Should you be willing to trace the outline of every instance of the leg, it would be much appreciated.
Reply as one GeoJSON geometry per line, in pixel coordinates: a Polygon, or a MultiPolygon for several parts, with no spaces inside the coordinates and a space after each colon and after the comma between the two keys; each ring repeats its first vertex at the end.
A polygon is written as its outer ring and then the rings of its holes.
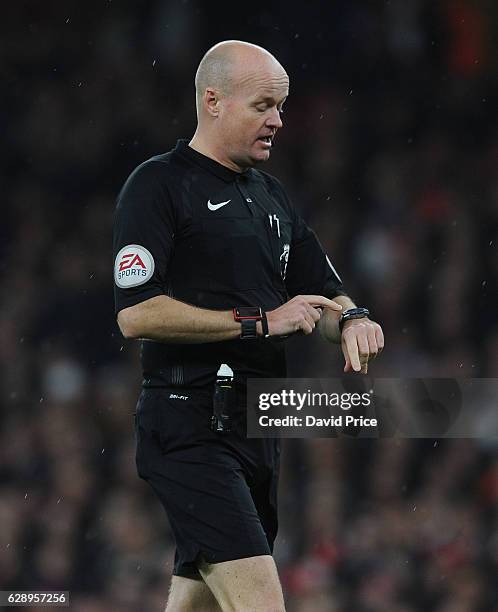
{"type": "Polygon", "coordinates": [[[199,571],[218,602],[223,612],[285,612],[285,607],[282,591],[274,559],[269,555],[257,556],[212,564],[204,563],[199,564],[199,571]]]}
{"type": "Polygon", "coordinates": [[[195,579],[178,576],[172,576],[172,578],[168,600],[165,612],[220,612],[220,608],[217,603],[213,595],[202,579],[195,579]]]}

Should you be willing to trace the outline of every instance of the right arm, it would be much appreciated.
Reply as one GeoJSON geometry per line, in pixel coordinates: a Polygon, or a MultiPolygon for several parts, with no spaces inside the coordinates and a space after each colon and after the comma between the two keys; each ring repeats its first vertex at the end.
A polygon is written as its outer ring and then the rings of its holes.
{"type": "Polygon", "coordinates": [[[129,338],[144,338],[156,341],[178,343],[200,343],[213,342],[234,339],[240,336],[240,323],[236,322],[231,311],[217,311],[202,309],[179,301],[164,295],[160,295],[120,311],[117,318],[118,324],[124,337],[129,338]]]}
{"type": "MultiPolygon", "coordinates": [[[[187,344],[214,342],[240,338],[240,324],[234,320],[232,311],[216,311],[199,308],[176,300],[164,295],[159,295],[122,310],[118,314],[118,324],[123,335],[127,338],[144,338],[156,341],[187,344]]],[[[297,296],[285,304],[267,314],[270,336],[286,335],[299,331],[305,334],[311,334],[322,313],[314,306],[336,310],[342,309],[337,303],[322,296],[297,296]]],[[[261,323],[257,322],[258,335],[262,335],[261,323]]]]}

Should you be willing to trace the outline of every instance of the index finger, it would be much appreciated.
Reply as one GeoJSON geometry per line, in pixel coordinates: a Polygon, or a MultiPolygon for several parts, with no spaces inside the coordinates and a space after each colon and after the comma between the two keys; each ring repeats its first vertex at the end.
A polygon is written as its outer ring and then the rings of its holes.
{"type": "Polygon", "coordinates": [[[342,310],[342,306],[336,302],[327,298],[323,296],[317,295],[305,295],[301,296],[312,306],[318,306],[330,308],[334,310],[338,311],[342,310]]]}
{"type": "Polygon", "coordinates": [[[349,334],[345,334],[343,337],[347,348],[350,361],[354,371],[360,371],[363,367],[360,361],[359,350],[356,338],[349,334]]]}

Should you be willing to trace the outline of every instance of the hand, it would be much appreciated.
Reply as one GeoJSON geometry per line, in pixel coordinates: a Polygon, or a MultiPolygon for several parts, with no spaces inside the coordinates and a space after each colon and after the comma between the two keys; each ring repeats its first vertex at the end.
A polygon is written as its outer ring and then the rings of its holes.
{"type": "Polygon", "coordinates": [[[373,359],[381,352],[384,347],[384,337],[382,329],[379,324],[367,318],[353,319],[346,321],[343,327],[341,342],[342,349],[345,359],[344,372],[353,371],[367,374],[369,361],[373,359]]]}
{"type": "Polygon", "coordinates": [[[299,295],[273,311],[267,312],[267,317],[270,336],[279,336],[291,334],[300,330],[307,335],[311,334],[322,314],[322,309],[329,308],[336,311],[341,311],[343,306],[323,296],[311,295],[299,295]]]}

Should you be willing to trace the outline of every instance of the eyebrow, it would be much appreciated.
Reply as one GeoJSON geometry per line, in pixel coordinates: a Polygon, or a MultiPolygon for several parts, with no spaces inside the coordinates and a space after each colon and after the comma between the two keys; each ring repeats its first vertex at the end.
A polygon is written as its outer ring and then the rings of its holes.
{"type": "Polygon", "coordinates": [[[275,103],[278,105],[282,105],[288,97],[286,96],[279,102],[276,101],[274,97],[267,95],[265,96],[260,96],[256,98],[255,103],[255,104],[268,103],[275,103]]]}

